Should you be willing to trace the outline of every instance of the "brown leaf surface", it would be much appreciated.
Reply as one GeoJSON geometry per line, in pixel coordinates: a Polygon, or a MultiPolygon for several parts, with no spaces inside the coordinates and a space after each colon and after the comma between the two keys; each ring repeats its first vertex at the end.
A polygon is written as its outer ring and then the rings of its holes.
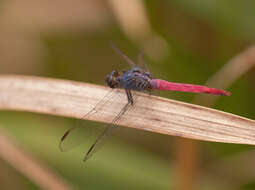
{"type": "MultiPolygon", "coordinates": [[[[207,141],[244,144],[255,144],[255,121],[243,117],[204,107],[163,98],[144,94],[141,93],[136,104],[136,108],[129,112],[120,120],[119,125],[170,135],[179,136],[207,141]]],[[[110,89],[106,87],[92,84],[63,80],[28,76],[2,75],[0,78],[0,109],[7,110],[19,110],[71,117],[80,118],[86,113],[90,111],[104,96],[110,89]]],[[[105,114],[96,114],[88,119],[92,120],[109,123],[124,105],[127,101],[123,91],[118,91],[119,96],[109,102],[110,106],[102,106],[99,111],[105,114]]]]}

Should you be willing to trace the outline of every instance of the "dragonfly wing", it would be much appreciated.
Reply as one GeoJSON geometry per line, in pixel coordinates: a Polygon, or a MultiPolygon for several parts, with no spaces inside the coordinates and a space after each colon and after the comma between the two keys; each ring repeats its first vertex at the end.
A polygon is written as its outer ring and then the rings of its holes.
{"type": "Polygon", "coordinates": [[[123,53],[121,51],[112,41],[110,44],[114,51],[125,61],[132,67],[136,67],[137,66],[135,62],[134,62],[128,57],[123,53]]]}
{"type": "Polygon", "coordinates": [[[118,114],[109,125],[108,123],[104,130],[97,138],[93,144],[91,146],[85,156],[83,160],[84,161],[88,160],[94,153],[98,151],[98,149],[106,142],[106,138],[107,139],[113,135],[117,130],[114,129],[118,128],[117,125],[120,120],[124,114],[128,111],[131,105],[129,104],[131,103],[127,103],[121,110],[118,114]]]}
{"type": "Polygon", "coordinates": [[[144,70],[144,71],[149,72],[149,70],[145,61],[143,53],[140,51],[139,52],[137,56],[137,64],[140,65],[138,66],[144,70]]]}
{"type": "MultiPolygon", "coordinates": [[[[76,147],[88,141],[89,138],[91,138],[94,129],[91,128],[93,128],[92,126],[86,127],[84,123],[84,127],[77,127],[71,128],[65,132],[65,133],[61,139],[59,145],[59,149],[63,152],[65,152],[71,150],[76,147]]],[[[84,122],[85,124],[85,121],[83,121],[84,122]]]]}
{"type": "MultiPolygon", "coordinates": [[[[89,121],[90,117],[96,114],[100,116],[103,114],[100,110],[103,106],[110,106],[111,102],[110,100],[114,99],[119,98],[120,94],[116,93],[117,89],[113,89],[106,94],[91,110],[82,117],[80,119],[76,120],[74,126],[65,132],[60,141],[59,146],[60,150],[63,151],[68,151],[77,146],[91,139],[96,131],[94,126],[88,126],[88,121],[84,121],[85,119],[89,121]]],[[[91,125],[93,125],[92,122],[91,125]]]]}
{"type": "Polygon", "coordinates": [[[113,135],[117,130],[113,130],[118,127],[117,126],[112,124],[111,125],[107,125],[104,130],[100,135],[101,136],[98,136],[94,143],[91,145],[84,158],[83,161],[87,161],[94,153],[98,151],[101,146],[105,143],[107,139],[113,135]]]}

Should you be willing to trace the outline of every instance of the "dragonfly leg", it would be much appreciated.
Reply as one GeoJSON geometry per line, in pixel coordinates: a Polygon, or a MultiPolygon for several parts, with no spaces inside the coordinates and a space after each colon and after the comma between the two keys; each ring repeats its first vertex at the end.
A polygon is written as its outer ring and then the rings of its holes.
{"type": "Polygon", "coordinates": [[[133,104],[133,97],[131,91],[129,91],[130,97],[130,102],[132,106],[133,104]]]}
{"type": "Polygon", "coordinates": [[[131,92],[131,91],[126,89],[125,91],[126,91],[127,98],[128,100],[128,104],[129,102],[132,106],[133,104],[133,98],[131,92]]]}

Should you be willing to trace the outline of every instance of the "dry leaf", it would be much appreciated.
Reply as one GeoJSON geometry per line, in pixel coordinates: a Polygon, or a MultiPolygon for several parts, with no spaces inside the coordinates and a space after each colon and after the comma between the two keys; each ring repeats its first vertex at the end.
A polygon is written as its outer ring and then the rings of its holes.
{"type": "MultiPolygon", "coordinates": [[[[132,111],[127,112],[119,123],[119,125],[126,126],[169,135],[179,136],[207,141],[244,144],[255,144],[255,121],[246,118],[216,110],[182,102],[144,94],[140,94],[137,100],[135,109],[131,106],[132,111]]],[[[2,75],[0,78],[0,109],[11,110],[19,110],[71,117],[80,118],[86,113],[90,111],[110,90],[109,88],[97,85],[71,81],[45,78],[9,75],[2,75]]],[[[125,94],[120,89],[117,93],[117,98],[110,100],[106,105],[101,107],[99,111],[105,114],[95,114],[88,119],[92,120],[109,123],[124,105],[127,101],[125,94]]]]}

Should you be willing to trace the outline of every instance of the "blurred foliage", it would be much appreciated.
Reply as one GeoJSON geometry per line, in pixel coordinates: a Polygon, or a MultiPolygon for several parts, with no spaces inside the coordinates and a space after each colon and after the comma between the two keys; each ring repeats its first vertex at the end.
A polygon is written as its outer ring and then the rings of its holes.
{"type": "MultiPolygon", "coordinates": [[[[112,139],[90,160],[84,164],[81,159],[86,150],[81,147],[67,153],[62,153],[58,148],[59,141],[65,130],[72,126],[74,120],[70,119],[29,113],[5,112],[1,111],[1,125],[17,138],[19,142],[30,150],[41,160],[54,168],[70,183],[78,189],[169,189],[173,186],[174,167],[172,163],[175,158],[175,137],[148,133],[131,129],[123,129],[119,136],[112,139]]],[[[200,0],[191,1],[187,0],[162,0],[160,1],[144,1],[150,22],[154,31],[163,37],[170,46],[169,56],[165,59],[158,62],[152,61],[146,56],[147,63],[154,76],[177,82],[202,84],[222,67],[228,60],[254,42],[255,35],[254,12],[255,1],[222,1],[200,0]]],[[[124,53],[134,60],[139,49],[137,45],[129,41],[120,28],[117,22],[113,18],[105,27],[91,31],[86,29],[74,29],[54,31],[40,31],[40,42],[43,46],[42,64],[44,69],[33,74],[38,75],[104,84],[104,76],[114,69],[122,70],[127,67],[109,46],[109,40],[114,41],[124,53]]],[[[202,142],[201,163],[203,167],[200,181],[202,189],[231,189],[236,181],[226,183],[215,174],[211,174],[207,166],[223,159],[240,154],[244,151],[253,150],[251,146],[205,142],[202,142]]],[[[229,89],[233,95],[227,98],[220,98],[214,108],[228,112],[255,119],[254,110],[255,106],[254,93],[254,69],[232,85],[229,89]]],[[[188,102],[192,101],[194,94],[175,92],[163,92],[162,96],[188,102]]],[[[13,178],[26,189],[37,189],[36,185],[30,184],[28,179],[18,174],[13,178]]],[[[241,184],[234,189],[246,190],[254,189],[254,180],[246,184],[241,184]]],[[[0,168],[5,171],[12,170],[1,165],[0,168]]],[[[23,74],[27,74],[25,69],[21,67],[23,74]]],[[[233,176],[238,176],[238,173],[232,173],[233,176]]],[[[242,175],[239,180],[242,182],[242,175]]]]}

